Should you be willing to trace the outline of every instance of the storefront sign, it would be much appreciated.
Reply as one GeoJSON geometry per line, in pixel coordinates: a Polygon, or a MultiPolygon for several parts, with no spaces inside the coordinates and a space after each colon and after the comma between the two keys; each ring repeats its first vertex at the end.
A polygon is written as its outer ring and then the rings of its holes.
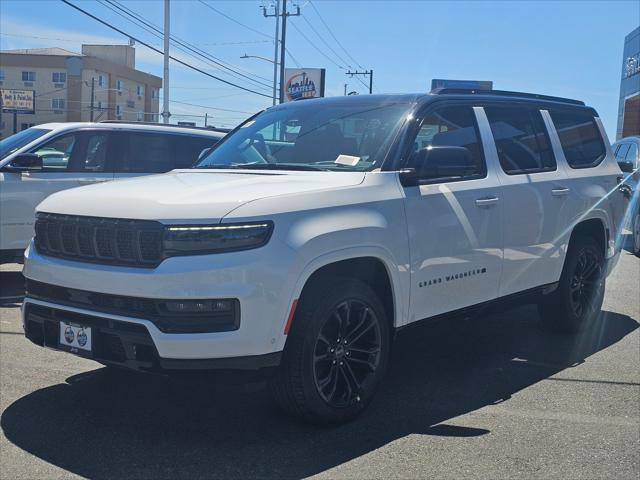
{"type": "Polygon", "coordinates": [[[0,89],[0,105],[1,103],[3,113],[10,113],[31,114],[35,113],[35,90],[0,89]]]}
{"type": "Polygon", "coordinates": [[[628,78],[639,73],[640,73],[640,53],[635,55],[627,58],[624,63],[624,78],[628,78]]]}
{"type": "Polygon", "coordinates": [[[296,100],[303,98],[309,98],[324,97],[325,81],[325,69],[310,68],[308,69],[285,69],[284,90],[283,101],[286,102],[296,100]]]}

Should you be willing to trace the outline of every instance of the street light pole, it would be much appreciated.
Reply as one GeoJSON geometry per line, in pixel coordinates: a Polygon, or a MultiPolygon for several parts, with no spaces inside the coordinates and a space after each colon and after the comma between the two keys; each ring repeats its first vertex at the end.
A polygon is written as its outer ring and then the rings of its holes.
{"type": "Polygon", "coordinates": [[[170,29],[170,0],[164,0],[164,54],[163,97],[163,110],[162,115],[164,124],[168,124],[170,115],[169,108],[169,51],[170,29]]]}
{"type": "Polygon", "coordinates": [[[278,50],[279,28],[279,4],[276,0],[275,9],[276,26],[275,35],[275,39],[274,43],[275,47],[273,64],[274,62],[273,83],[273,105],[275,106],[277,102],[278,75],[278,50]]]}

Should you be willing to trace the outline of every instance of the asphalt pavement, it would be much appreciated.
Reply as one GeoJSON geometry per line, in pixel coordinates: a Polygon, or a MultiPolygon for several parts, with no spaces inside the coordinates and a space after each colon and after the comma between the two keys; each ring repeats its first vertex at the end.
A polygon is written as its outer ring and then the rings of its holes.
{"type": "Polygon", "coordinates": [[[23,337],[19,314],[22,280],[18,266],[3,266],[0,275],[0,479],[51,479],[84,477],[96,479],[296,478],[316,475],[320,478],[447,478],[636,479],[640,477],[640,259],[625,251],[613,275],[608,280],[602,317],[594,328],[575,336],[557,335],[541,328],[535,307],[529,305],[469,320],[444,321],[411,329],[397,339],[384,386],[368,410],[355,421],[342,427],[319,428],[301,424],[278,412],[261,384],[227,386],[134,374],[114,374],[92,361],[34,346],[23,337]]]}

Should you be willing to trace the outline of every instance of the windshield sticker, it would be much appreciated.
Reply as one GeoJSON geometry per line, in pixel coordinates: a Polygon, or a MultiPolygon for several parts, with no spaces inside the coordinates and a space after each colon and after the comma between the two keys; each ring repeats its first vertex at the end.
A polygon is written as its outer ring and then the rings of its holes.
{"type": "Polygon", "coordinates": [[[336,159],[334,163],[344,165],[350,166],[354,166],[357,165],[361,158],[361,157],[340,154],[336,159]]]}

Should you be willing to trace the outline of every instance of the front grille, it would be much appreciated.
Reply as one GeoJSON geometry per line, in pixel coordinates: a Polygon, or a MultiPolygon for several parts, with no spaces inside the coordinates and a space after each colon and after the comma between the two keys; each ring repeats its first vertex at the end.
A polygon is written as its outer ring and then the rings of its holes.
{"type": "Polygon", "coordinates": [[[39,213],[35,225],[35,244],[38,252],[49,256],[94,263],[152,268],[157,266],[163,259],[162,239],[163,240],[163,227],[161,223],[153,221],[101,218],[39,213]]]}

